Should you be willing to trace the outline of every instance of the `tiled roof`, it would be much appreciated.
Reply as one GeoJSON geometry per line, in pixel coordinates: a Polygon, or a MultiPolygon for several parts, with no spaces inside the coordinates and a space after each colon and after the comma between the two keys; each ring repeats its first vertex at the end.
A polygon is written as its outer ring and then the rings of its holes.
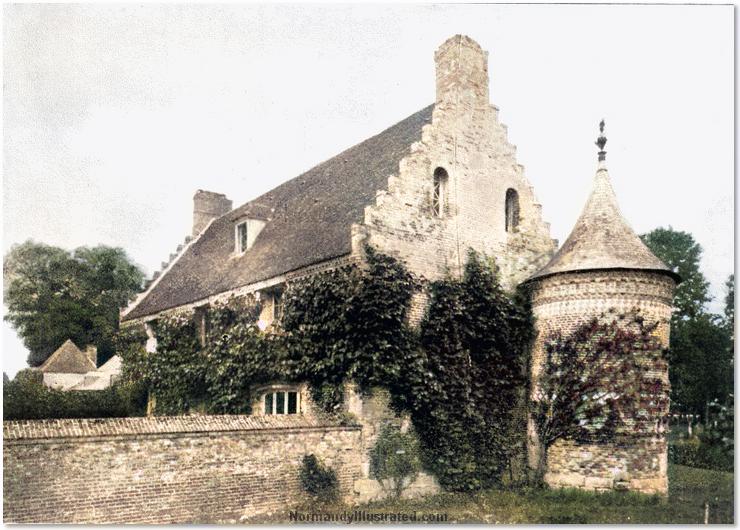
{"type": "Polygon", "coordinates": [[[38,369],[45,373],[72,373],[81,374],[96,370],[96,366],[88,356],[77,347],[71,339],[67,339],[38,369]]]}
{"type": "Polygon", "coordinates": [[[122,319],[129,320],[149,315],[283,274],[310,265],[348,254],[351,250],[351,224],[362,221],[365,207],[373,203],[378,190],[386,189],[388,177],[397,173],[401,159],[408,154],[413,143],[420,140],[422,127],[431,121],[433,104],[375,136],[318,165],[312,169],[217,219],[186,249],[182,255],[140,301],[122,319]],[[260,219],[270,218],[252,247],[241,256],[234,256],[234,220],[249,216],[260,219]]]}
{"type": "Polygon", "coordinates": [[[680,277],[655,256],[635,233],[622,216],[612,187],[607,169],[601,164],[596,174],[593,190],[581,214],[568,238],[547,265],[527,281],[560,273],[590,270],[617,269],[648,270],[664,273],[680,282],[680,277]]]}

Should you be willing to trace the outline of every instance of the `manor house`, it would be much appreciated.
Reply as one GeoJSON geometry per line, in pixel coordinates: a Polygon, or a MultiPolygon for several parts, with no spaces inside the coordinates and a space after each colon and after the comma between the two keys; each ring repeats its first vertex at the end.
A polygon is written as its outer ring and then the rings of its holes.
{"type": "MultiPolygon", "coordinates": [[[[619,214],[603,163],[597,173],[597,187],[575,232],[552,262],[557,246],[541,213],[541,207],[507,136],[507,127],[499,121],[498,108],[489,101],[488,54],[471,38],[456,34],[435,51],[436,101],[387,129],[237,208],[223,194],[200,190],[195,193],[192,232],[149,283],[145,291],[122,312],[123,324],[145,324],[150,338],[148,349],[155,351],[156,340],[151,323],[164,314],[192,311],[232,296],[253,293],[262,301],[261,327],[268,327],[279,311],[280,298],[286,282],[319,271],[362,260],[365,243],[404,261],[410,270],[429,281],[461,272],[468,248],[496,257],[504,287],[511,288],[528,279],[535,285],[537,315],[554,330],[561,314],[569,326],[618,300],[621,307],[646,305],[661,320],[670,315],[673,275],[642,244],[619,214]]],[[[567,469],[569,456],[581,463],[586,458],[574,448],[557,449],[558,472],[549,476],[553,484],[609,490],[617,479],[630,484],[636,452],[600,464],[599,482],[587,482],[589,466],[567,469]]],[[[303,389],[277,384],[265,389],[255,410],[260,414],[307,412],[303,389]]],[[[646,469],[630,487],[647,491],[665,491],[665,436],[656,432],[646,469]]],[[[419,319],[424,311],[423,294],[412,305],[412,318],[419,319]]],[[[373,423],[362,424],[372,443],[373,423]]],[[[356,407],[371,406],[354,401],[356,407]]]]}

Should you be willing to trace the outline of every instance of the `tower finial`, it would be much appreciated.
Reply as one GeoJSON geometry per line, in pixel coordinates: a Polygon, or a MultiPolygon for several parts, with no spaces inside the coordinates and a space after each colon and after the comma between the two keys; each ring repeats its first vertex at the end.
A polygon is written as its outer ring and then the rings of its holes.
{"type": "Polygon", "coordinates": [[[604,122],[603,118],[599,124],[600,135],[595,143],[599,147],[598,158],[599,162],[605,161],[606,152],[604,149],[607,142],[607,138],[604,135],[605,120],[604,122]]]}

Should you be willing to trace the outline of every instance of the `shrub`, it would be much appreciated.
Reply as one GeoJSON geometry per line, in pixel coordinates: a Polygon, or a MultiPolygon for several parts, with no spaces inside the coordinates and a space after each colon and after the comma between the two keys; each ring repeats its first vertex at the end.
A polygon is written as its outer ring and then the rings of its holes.
{"type": "Polygon", "coordinates": [[[374,446],[370,452],[370,474],[385,488],[383,481],[388,481],[395,498],[400,498],[403,490],[415,480],[421,468],[417,440],[412,434],[400,432],[395,426],[385,425],[382,429],[374,446]]]}
{"type": "Polygon", "coordinates": [[[335,471],[325,466],[312,454],[308,454],[303,457],[302,464],[300,469],[299,476],[302,487],[312,498],[321,502],[329,502],[338,499],[338,482],[335,471]]]}
{"type": "Polygon", "coordinates": [[[43,385],[36,376],[24,370],[17,375],[16,379],[3,385],[3,415],[5,420],[54,419],[65,418],[96,418],[138,416],[143,415],[146,404],[146,392],[141,384],[116,384],[104,390],[88,391],[63,391],[49,388],[43,385]]]}

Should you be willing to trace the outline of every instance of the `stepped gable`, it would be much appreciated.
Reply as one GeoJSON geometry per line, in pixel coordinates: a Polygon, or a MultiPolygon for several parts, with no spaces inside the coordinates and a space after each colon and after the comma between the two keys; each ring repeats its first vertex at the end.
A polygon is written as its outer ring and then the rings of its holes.
{"type": "Polygon", "coordinates": [[[377,135],[347,150],[257,198],[214,220],[206,230],[183,251],[183,255],[172,265],[132,309],[122,317],[123,321],[139,318],[203,299],[210,296],[274,277],[306,266],[349,254],[351,250],[351,225],[363,221],[364,208],[374,202],[377,190],[387,189],[388,176],[397,174],[401,159],[409,153],[411,145],[421,139],[423,126],[431,122],[434,105],[430,105],[377,135]],[[242,255],[234,256],[234,222],[243,217],[269,219],[252,247],[242,255]]]}

